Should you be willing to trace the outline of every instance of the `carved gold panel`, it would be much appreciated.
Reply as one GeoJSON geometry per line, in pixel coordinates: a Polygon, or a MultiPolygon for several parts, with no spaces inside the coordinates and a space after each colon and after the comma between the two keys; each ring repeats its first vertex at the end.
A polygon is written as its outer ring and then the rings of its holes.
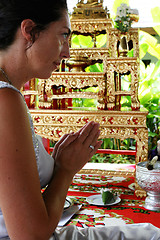
{"type": "Polygon", "coordinates": [[[102,61],[107,57],[105,56],[109,57],[110,55],[110,53],[108,49],[106,48],[70,48],[70,52],[71,56],[80,57],[78,56],[85,57],[86,57],[91,60],[102,60],[102,61]]]}
{"type": "Polygon", "coordinates": [[[47,95],[47,102],[50,103],[53,99],[72,98],[79,98],[77,97],[85,98],[89,98],[98,99],[99,105],[99,107],[104,108],[104,100],[106,85],[106,81],[105,77],[103,73],[96,73],[76,72],[77,73],[69,72],[57,72],[59,73],[54,72],[49,79],[43,79],[39,81],[38,88],[39,102],[39,106],[45,105],[44,100],[44,88],[47,95]],[[67,88],[78,88],[80,89],[85,87],[96,86],[100,89],[98,93],[90,93],[80,92],[82,93],[76,92],[69,92],[65,93],[62,95],[53,95],[52,90],[52,86],[54,85],[58,86],[62,85],[67,88]]]}
{"type": "Polygon", "coordinates": [[[112,20],[110,19],[87,19],[87,22],[86,19],[71,19],[71,26],[72,32],[77,32],[81,34],[86,33],[90,33],[100,32],[108,29],[112,27],[112,20]]]}
{"type": "Polygon", "coordinates": [[[138,97],[139,74],[139,64],[137,58],[131,58],[125,57],[127,58],[117,58],[119,59],[111,58],[107,58],[105,62],[104,69],[106,73],[107,77],[107,108],[110,109],[114,109],[115,105],[115,100],[116,96],[123,96],[127,95],[131,96],[131,108],[134,110],[138,110],[140,109],[140,105],[138,97]],[[126,91],[121,91],[121,88],[118,92],[115,87],[115,81],[114,74],[117,73],[123,74],[129,72],[130,72],[131,76],[131,83],[130,90],[126,91]]]}
{"type": "Polygon", "coordinates": [[[113,28],[109,30],[109,32],[107,40],[109,42],[109,46],[111,54],[111,57],[117,58],[118,57],[117,46],[119,40],[120,42],[121,37],[124,36],[126,38],[128,45],[130,41],[132,42],[134,51],[133,50],[134,56],[135,57],[139,58],[139,40],[138,29],[134,28],[132,28],[127,32],[124,34],[123,34],[117,29],[113,28]]]}
{"type": "Polygon", "coordinates": [[[91,121],[99,122],[101,131],[100,138],[104,139],[105,138],[115,138],[123,140],[128,138],[132,138],[136,140],[137,146],[136,163],[142,161],[146,161],[148,157],[148,131],[146,125],[146,118],[147,112],[131,111],[127,112],[111,111],[100,111],[102,110],[94,111],[83,111],[61,110],[30,110],[35,128],[37,133],[42,136],[56,141],[60,139],[60,137],[66,133],[75,132],[78,130],[88,122],[91,121]]]}

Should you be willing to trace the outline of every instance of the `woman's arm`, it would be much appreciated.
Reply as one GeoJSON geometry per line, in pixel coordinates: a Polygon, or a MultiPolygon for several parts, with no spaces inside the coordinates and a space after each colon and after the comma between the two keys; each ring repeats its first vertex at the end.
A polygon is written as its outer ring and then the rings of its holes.
{"type": "Polygon", "coordinates": [[[62,139],[57,145],[57,148],[55,152],[55,169],[53,177],[48,187],[43,196],[42,197],[34,150],[32,140],[32,135],[28,118],[23,100],[18,93],[10,89],[2,89],[0,97],[0,204],[5,220],[6,225],[10,238],[13,240],[21,239],[26,240],[39,239],[48,240],[55,229],[62,214],[65,198],[70,184],[75,173],[80,170],[95,152],[102,142],[97,142],[99,134],[99,125],[94,123],[89,123],[80,131],[74,134],[70,134],[62,139]],[[95,145],[94,152],[88,145],[95,145]]]}
{"type": "Polygon", "coordinates": [[[56,151],[53,153],[55,160],[55,170],[53,178],[47,189],[44,194],[44,198],[47,205],[48,210],[53,213],[54,222],[56,217],[57,220],[56,225],[57,225],[61,216],[63,209],[65,199],[67,194],[68,188],[70,185],[73,177],[88,161],[91,157],[97,150],[100,146],[102,142],[101,141],[97,142],[98,137],[100,132],[99,131],[99,125],[93,122],[89,122],[91,123],[86,124],[84,128],[78,132],[74,134],[66,135],[60,140],[55,147],[56,151]],[[96,149],[92,150],[89,146],[90,144],[94,145],[96,149]],[[53,206],[53,198],[57,208],[53,206]]]}

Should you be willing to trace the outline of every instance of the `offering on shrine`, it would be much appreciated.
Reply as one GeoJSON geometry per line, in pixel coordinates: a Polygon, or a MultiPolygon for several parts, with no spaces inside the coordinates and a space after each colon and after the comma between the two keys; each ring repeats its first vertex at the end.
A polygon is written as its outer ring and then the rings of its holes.
{"type": "Polygon", "coordinates": [[[148,170],[153,170],[155,167],[155,163],[157,162],[158,158],[158,156],[154,156],[152,160],[147,162],[146,166],[148,170]]]}
{"type": "Polygon", "coordinates": [[[156,164],[157,161],[160,161],[160,140],[158,140],[157,143],[157,145],[155,149],[153,149],[149,152],[149,156],[148,159],[149,159],[146,165],[146,166],[148,170],[152,170],[156,168],[157,165],[156,164]]]}

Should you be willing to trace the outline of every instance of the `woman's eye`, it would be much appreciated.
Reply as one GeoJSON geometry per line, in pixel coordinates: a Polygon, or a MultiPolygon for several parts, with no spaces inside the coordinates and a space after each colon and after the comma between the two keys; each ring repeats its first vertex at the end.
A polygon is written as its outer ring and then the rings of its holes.
{"type": "Polygon", "coordinates": [[[63,33],[64,40],[65,38],[66,40],[69,35],[69,33],[63,33]]]}

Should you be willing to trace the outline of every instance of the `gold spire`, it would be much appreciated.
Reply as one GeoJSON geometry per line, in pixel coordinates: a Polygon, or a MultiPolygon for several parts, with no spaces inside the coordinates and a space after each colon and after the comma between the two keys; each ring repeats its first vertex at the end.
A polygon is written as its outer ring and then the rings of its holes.
{"type": "Polygon", "coordinates": [[[71,16],[72,19],[84,19],[88,18],[90,19],[109,18],[109,16],[107,8],[104,9],[103,4],[103,0],[87,0],[86,4],[85,2],[84,4],[84,0],[79,0],[71,16]]]}

